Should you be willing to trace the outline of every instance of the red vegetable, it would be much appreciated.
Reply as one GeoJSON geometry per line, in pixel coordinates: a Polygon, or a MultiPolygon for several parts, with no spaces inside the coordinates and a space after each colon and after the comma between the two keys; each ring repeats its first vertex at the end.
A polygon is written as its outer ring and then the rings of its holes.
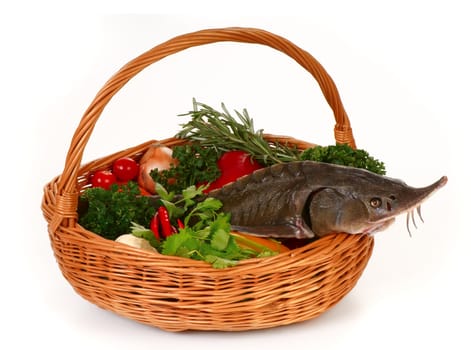
{"type": "Polygon", "coordinates": [[[129,157],[124,157],[116,160],[113,164],[113,172],[119,181],[125,182],[133,180],[137,177],[139,170],[139,164],[133,159],[129,157]]]}
{"type": "Polygon", "coordinates": [[[159,219],[160,231],[159,233],[164,237],[168,237],[174,233],[178,232],[177,231],[172,225],[170,221],[168,210],[164,206],[160,206],[157,211],[157,214],[159,219]]]}
{"type": "Polygon", "coordinates": [[[157,239],[160,239],[159,228],[159,222],[158,211],[157,211],[151,220],[150,224],[150,228],[154,235],[157,239]]]}
{"type": "Polygon", "coordinates": [[[228,183],[232,182],[245,175],[247,175],[258,169],[263,168],[263,166],[254,159],[252,157],[249,153],[239,150],[225,152],[219,159],[217,164],[221,172],[221,174],[219,178],[212,182],[205,192],[207,192],[221,187],[228,183]]]}
{"type": "Polygon", "coordinates": [[[146,196],[151,196],[152,194],[150,193],[142,187],[140,185],[139,188],[141,195],[146,196]]]}
{"type": "Polygon", "coordinates": [[[108,190],[112,184],[116,183],[117,181],[116,177],[111,171],[107,170],[100,170],[95,172],[92,176],[91,183],[93,187],[100,187],[105,189],[108,190]]]}

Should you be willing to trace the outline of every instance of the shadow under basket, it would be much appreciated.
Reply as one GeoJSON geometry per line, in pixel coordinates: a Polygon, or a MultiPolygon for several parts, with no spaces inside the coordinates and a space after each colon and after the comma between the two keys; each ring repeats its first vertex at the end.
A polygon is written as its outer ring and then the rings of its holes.
{"type": "MultiPolygon", "coordinates": [[[[148,66],[167,56],[192,47],[224,41],[266,45],[291,57],[314,77],[332,110],[335,118],[334,136],[337,143],[346,143],[355,148],[351,127],[334,82],[317,60],[308,53],[282,37],[260,29],[250,28],[222,28],[203,30],[178,36],[155,47],[126,64],[103,86],[84,114],[72,139],[62,174],[51,180],[44,188],[42,210],[48,225],[49,236],[55,257],[63,275],[80,296],[102,308],[136,321],[170,331],[199,330],[240,331],[270,328],[299,322],[315,318],[336,304],[356,285],[370,258],[374,243],[373,237],[363,235],[331,234],[304,246],[270,257],[249,259],[239,262],[236,266],[217,270],[205,262],[139,250],[101,237],[81,227],[77,222],[78,197],[86,185],[89,175],[98,169],[109,168],[117,158],[128,156],[138,160],[155,139],[82,165],[82,155],[96,122],[108,102],[130,79],[148,66]]],[[[302,150],[315,144],[285,136],[265,135],[265,139],[295,145],[302,150]]],[[[171,147],[186,141],[172,137],[158,142],[171,147]]]]}

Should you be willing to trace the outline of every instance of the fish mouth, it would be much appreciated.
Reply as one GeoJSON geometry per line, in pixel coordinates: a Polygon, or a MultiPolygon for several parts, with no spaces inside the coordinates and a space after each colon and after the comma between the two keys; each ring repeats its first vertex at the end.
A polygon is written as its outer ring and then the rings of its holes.
{"type": "Polygon", "coordinates": [[[372,235],[385,230],[395,222],[395,217],[391,217],[378,221],[377,221],[370,226],[365,230],[362,232],[363,234],[372,235]]]}

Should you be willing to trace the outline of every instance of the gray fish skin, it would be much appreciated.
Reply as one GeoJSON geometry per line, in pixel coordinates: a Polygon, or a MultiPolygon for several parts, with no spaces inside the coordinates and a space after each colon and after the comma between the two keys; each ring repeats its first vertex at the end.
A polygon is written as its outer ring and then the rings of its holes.
{"type": "Polygon", "coordinates": [[[321,237],[329,233],[340,232],[355,234],[371,234],[385,229],[393,222],[395,217],[403,213],[408,213],[408,220],[411,212],[414,224],[413,212],[416,208],[420,217],[420,205],[433,193],[446,184],[448,178],[444,176],[430,186],[419,188],[409,186],[400,180],[378,175],[367,170],[312,161],[300,161],[273,165],[256,171],[216,190],[211,191],[208,195],[223,201],[223,211],[231,213],[231,222],[233,229],[250,233],[259,236],[279,238],[308,238],[321,237]]]}

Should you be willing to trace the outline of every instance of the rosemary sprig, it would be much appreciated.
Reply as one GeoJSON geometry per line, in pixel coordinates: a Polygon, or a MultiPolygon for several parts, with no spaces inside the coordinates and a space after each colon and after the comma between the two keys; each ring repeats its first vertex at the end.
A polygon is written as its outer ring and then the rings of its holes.
{"type": "Polygon", "coordinates": [[[181,124],[182,130],[177,133],[175,137],[188,139],[197,142],[203,146],[216,148],[221,153],[232,150],[242,150],[250,154],[258,161],[266,165],[270,165],[290,161],[299,160],[300,153],[296,148],[277,142],[266,141],[263,137],[263,129],[255,130],[253,122],[245,108],[242,113],[235,111],[237,119],[231,115],[223,103],[221,104],[222,112],[215,109],[203,103],[197,102],[193,99],[193,110],[179,116],[191,116],[191,120],[185,124],[181,124]]]}

